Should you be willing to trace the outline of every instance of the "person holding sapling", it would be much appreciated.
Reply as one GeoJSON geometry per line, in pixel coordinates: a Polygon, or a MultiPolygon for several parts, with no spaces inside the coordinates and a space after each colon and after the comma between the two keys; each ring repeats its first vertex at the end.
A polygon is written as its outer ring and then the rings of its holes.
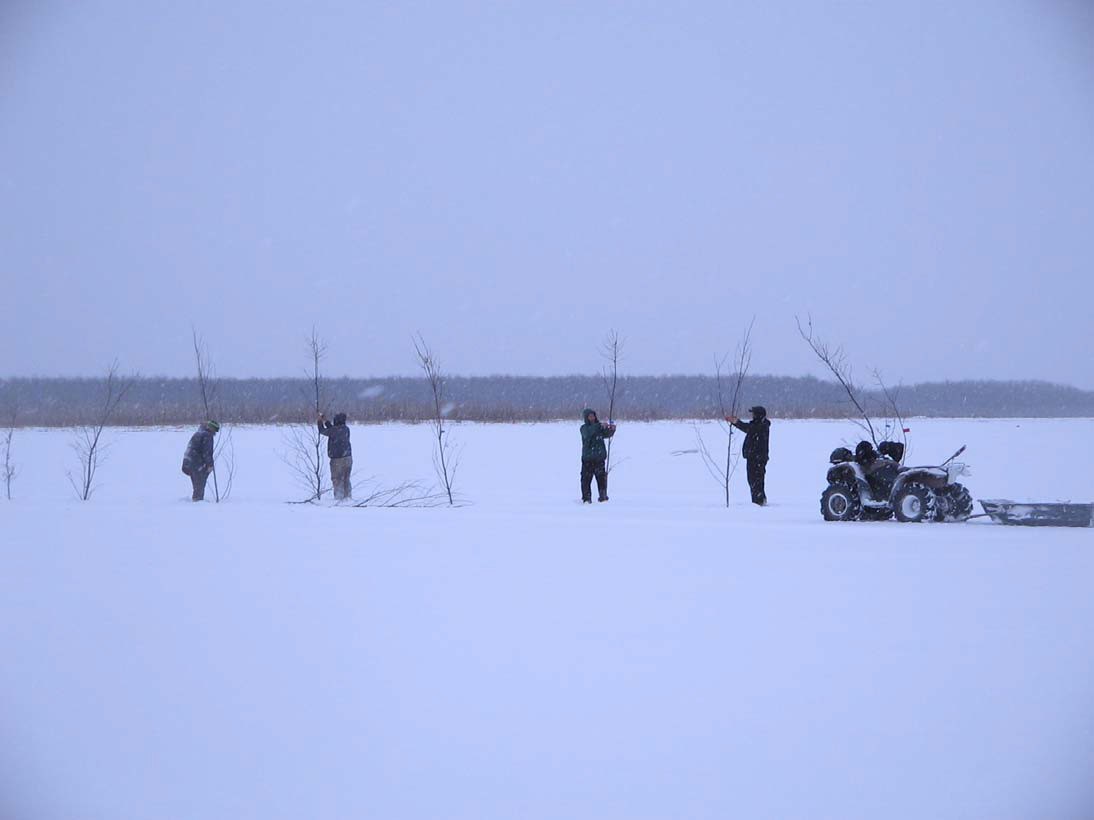
{"type": "Polygon", "coordinates": [[[329,437],[327,451],[330,464],[330,475],[335,500],[346,500],[352,498],[351,476],[352,468],[352,452],[350,440],[350,431],[346,423],[346,413],[336,413],[332,424],[322,413],[318,417],[318,428],[321,435],[329,437]]]}
{"type": "Polygon", "coordinates": [[[214,468],[214,436],[220,430],[220,425],[215,421],[210,420],[206,422],[192,435],[185,452],[181,471],[192,479],[192,502],[204,501],[204,494],[207,481],[214,468]]]}
{"type": "Polygon", "coordinates": [[[581,490],[583,503],[591,503],[591,486],[593,478],[596,478],[599,502],[608,502],[606,464],[607,454],[605,439],[610,438],[615,434],[616,426],[612,423],[606,424],[599,422],[596,412],[589,407],[583,411],[583,424],[580,429],[582,444],[581,490]]]}
{"type": "Polygon", "coordinates": [[[765,486],[766,466],[769,459],[769,436],[770,424],[765,407],[755,406],[749,409],[752,416],[752,422],[742,422],[737,416],[729,415],[725,419],[746,434],[742,449],[742,455],[746,461],[747,469],[747,479],[750,487],[752,502],[761,506],[766,505],[767,501],[765,486]]]}

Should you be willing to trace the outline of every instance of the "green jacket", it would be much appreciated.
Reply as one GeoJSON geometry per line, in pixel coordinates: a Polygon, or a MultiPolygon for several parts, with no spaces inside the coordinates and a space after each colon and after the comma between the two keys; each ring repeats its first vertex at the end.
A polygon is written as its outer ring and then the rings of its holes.
{"type": "MultiPolygon", "coordinates": [[[[603,460],[607,458],[605,439],[613,436],[615,432],[606,425],[598,421],[591,423],[587,421],[580,428],[582,440],[582,461],[590,461],[603,460]]],[[[586,408],[582,414],[582,419],[586,420],[590,414],[596,414],[592,409],[586,408]]]]}

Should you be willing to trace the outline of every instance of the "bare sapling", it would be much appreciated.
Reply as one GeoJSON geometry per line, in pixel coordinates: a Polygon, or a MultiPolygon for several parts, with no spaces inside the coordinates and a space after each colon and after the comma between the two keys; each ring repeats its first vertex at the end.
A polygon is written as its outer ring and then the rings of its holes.
{"type": "MultiPolygon", "coordinates": [[[[618,385],[619,379],[618,374],[620,358],[624,345],[624,340],[616,330],[612,329],[607,334],[601,346],[601,356],[606,361],[601,373],[608,403],[608,424],[614,424],[614,415],[617,405],[618,385]]],[[[605,471],[611,473],[611,459],[614,436],[605,440],[606,448],[605,471]]]]}
{"type": "Polygon", "coordinates": [[[431,395],[430,422],[434,437],[433,460],[436,475],[450,506],[454,506],[456,501],[453,488],[456,474],[459,464],[459,452],[453,447],[446,422],[450,408],[447,401],[445,376],[435,355],[420,334],[413,340],[419,364],[425,376],[431,395]]]}
{"type": "Polygon", "coordinates": [[[717,423],[726,435],[726,449],[724,462],[713,454],[705,442],[699,425],[695,426],[697,449],[709,474],[721,487],[726,508],[730,506],[730,484],[740,459],[733,449],[733,435],[736,428],[726,419],[739,416],[743,387],[750,369],[752,353],[751,338],[755,321],[753,316],[734,352],[730,371],[727,367],[729,363],[729,354],[715,360],[715,399],[719,415],[717,423]]]}
{"type": "Polygon", "coordinates": [[[799,334],[824,366],[828,369],[847,396],[847,400],[856,415],[852,420],[867,434],[876,448],[879,441],[874,424],[866,408],[866,400],[864,392],[854,381],[852,368],[845,350],[842,346],[833,346],[817,337],[810,316],[804,328],[799,318],[795,317],[799,334]]]}
{"type": "Polygon", "coordinates": [[[799,334],[834,377],[846,396],[849,407],[853,409],[852,420],[869,438],[876,449],[881,441],[892,441],[898,434],[903,445],[902,461],[907,456],[908,446],[905,419],[898,402],[898,391],[889,387],[878,370],[873,370],[873,377],[877,387],[877,396],[873,398],[873,404],[880,407],[886,416],[882,422],[875,421],[870,414],[871,396],[854,381],[852,368],[843,347],[830,345],[817,337],[810,316],[804,328],[796,316],[799,334]]]}
{"type": "Polygon", "coordinates": [[[308,493],[305,503],[319,501],[331,488],[326,475],[327,458],[318,426],[320,416],[325,412],[328,403],[326,378],[322,375],[322,365],[328,349],[314,327],[306,342],[308,364],[306,369],[307,381],[307,391],[306,398],[310,419],[304,423],[290,427],[284,438],[286,449],[281,458],[292,473],[298,485],[308,493]]]}
{"type": "Polygon", "coordinates": [[[214,489],[214,500],[218,504],[229,497],[234,483],[235,465],[234,444],[231,430],[225,422],[220,401],[220,382],[216,374],[215,366],[204,340],[197,334],[196,329],[192,328],[192,335],[197,373],[198,386],[204,421],[216,420],[221,424],[220,431],[217,435],[214,453],[214,468],[212,474],[214,489]],[[224,477],[223,489],[219,477],[224,477]]]}
{"type": "Polygon", "coordinates": [[[14,434],[18,419],[18,408],[14,404],[6,415],[3,433],[3,463],[0,472],[4,481],[6,497],[9,502],[12,498],[12,484],[18,473],[18,468],[12,457],[12,450],[14,434]]]}
{"type": "Polygon", "coordinates": [[[874,370],[873,375],[883,400],[889,416],[883,438],[890,441],[898,433],[903,447],[900,460],[902,464],[908,454],[907,428],[904,415],[899,406],[898,400],[900,386],[894,389],[890,388],[884,380],[880,371],[874,370]]]}
{"type": "Polygon", "coordinates": [[[98,472],[105,459],[107,446],[103,439],[104,430],[112,421],[120,404],[133,384],[132,378],[124,379],[118,375],[119,363],[115,360],[108,369],[102,383],[100,399],[91,423],[74,428],[74,439],[71,445],[78,458],[79,470],[77,474],[67,473],[68,480],[81,501],[89,500],[97,486],[98,472]]]}

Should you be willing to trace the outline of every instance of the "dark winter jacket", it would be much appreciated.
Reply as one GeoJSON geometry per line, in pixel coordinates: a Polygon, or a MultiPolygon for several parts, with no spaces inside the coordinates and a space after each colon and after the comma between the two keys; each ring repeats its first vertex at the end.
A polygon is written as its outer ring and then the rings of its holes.
{"type": "Polygon", "coordinates": [[[580,429],[582,440],[582,461],[591,461],[606,460],[607,454],[605,439],[613,436],[615,431],[607,425],[601,423],[597,420],[593,422],[586,421],[591,413],[595,418],[596,414],[592,409],[586,408],[583,412],[582,417],[585,422],[580,429]]]}
{"type": "Polygon", "coordinates": [[[183,466],[191,471],[204,470],[212,470],[214,462],[214,434],[203,426],[191,436],[183,460],[183,466]]]}
{"type": "Polygon", "coordinates": [[[769,458],[769,438],[770,422],[766,417],[750,422],[745,422],[738,420],[732,424],[746,434],[742,449],[742,455],[747,460],[767,462],[769,458]]]}
{"type": "Polygon", "coordinates": [[[350,428],[344,423],[334,424],[325,420],[319,422],[319,433],[328,437],[327,455],[332,459],[350,457],[352,453],[350,438],[350,428]]]}

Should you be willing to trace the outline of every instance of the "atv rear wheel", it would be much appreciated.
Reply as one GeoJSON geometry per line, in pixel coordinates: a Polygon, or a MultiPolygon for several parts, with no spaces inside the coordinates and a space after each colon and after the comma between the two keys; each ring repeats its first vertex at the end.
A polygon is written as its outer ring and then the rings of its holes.
{"type": "Polygon", "coordinates": [[[862,513],[862,509],[857,490],[843,483],[835,483],[828,486],[822,494],[821,499],[821,510],[823,518],[827,521],[850,521],[857,520],[862,513]]]}
{"type": "Polygon", "coordinates": [[[939,520],[946,522],[962,522],[968,519],[973,513],[973,500],[969,491],[963,484],[955,483],[948,486],[938,495],[938,512],[939,520]]]}
{"type": "Polygon", "coordinates": [[[902,488],[894,500],[893,507],[897,520],[906,523],[932,522],[937,520],[937,498],[933,489],[917,482],[910,482],[902,488]]]}

